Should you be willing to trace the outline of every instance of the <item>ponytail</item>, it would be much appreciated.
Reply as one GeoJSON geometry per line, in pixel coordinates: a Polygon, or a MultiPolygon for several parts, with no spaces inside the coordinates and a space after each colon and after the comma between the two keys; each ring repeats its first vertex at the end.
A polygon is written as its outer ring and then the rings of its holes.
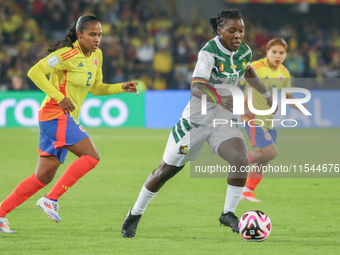
{"type": "Polygon", "coordinates": [[[78,38],[76,32],[76,31],[80,31],[82,33],[89,23],[95,21],[99,22],[97,18],[91,15],[84,15],[79,17],[77,21],[69,31],[67,35],[63,38],[55,43],[51,44],[50,45],[47,50],[48,53],[51,53],[61,48],[65,47],[69,47],[73,48],[73,44],[78,38]]]}
{"type": "Polygon", "coordinates": [[[48,53],[51,53],[61,48],[65,47],[69,47],[73,48],[73,43],[78,39],[76,33],[76,23],[69,31],[67,35],[62,39],[56,42],[57,43],[50,44],[50,45],[47,50],[48,53]]]}

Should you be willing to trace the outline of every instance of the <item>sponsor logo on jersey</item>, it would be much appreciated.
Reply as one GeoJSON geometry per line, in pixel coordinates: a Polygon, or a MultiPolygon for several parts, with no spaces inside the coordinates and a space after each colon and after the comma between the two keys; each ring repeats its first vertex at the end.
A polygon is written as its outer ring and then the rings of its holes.
{"type": "Polygon", "coordinates": [[[79,128],[82,132],[86,132],[84,128],[80,125],[79,124],[79,128]]]}
{"type": "Polygon", "coordinates": [[[230,68],[232,69],[234,69],[238,66],[234,65],[231,65],[230,68]]]}
{"type": "Polygon", "coordinates": [[[59,64],[59,61],[57,57],[55,56],[57,55],[53,55],[52,57],[46,60],[48,64],[50,67],[51,68],[52,68],[58,64],[59,64]]]}
{"type": "Polygon", "coordinates": [[[269,141],[272,139],[271,135],[268,133],[265,134],[265,139],[269,141]]]}
{"type": "Polygon", "coordinates": [[[283,76],[281,75],[279,75],[278,78],[280,82],[283,80],[283,76]]]}
{"type": "Polygon", "coordinates": [[[79,63],[78,67],[83,67],[83,63],[81,61],[80,64],[79,63]]]}
{"type": "Polygon", "coordinates": [[[98,59],[96,58],[94,58],[94,65],[97,66],[98,66],[98,59]]]}
{"type": "Polygon", "coordinates": [[[218,67],[219,72],[223,72],[224,70],[224,66],[222,62],[220,65],[219,63],[219,69],[218,67]]]}
{"type": "Polygon", "coordinates": [[[178,154],[186,155],[187,151],[187,146],[180,146],[178,154]]]}

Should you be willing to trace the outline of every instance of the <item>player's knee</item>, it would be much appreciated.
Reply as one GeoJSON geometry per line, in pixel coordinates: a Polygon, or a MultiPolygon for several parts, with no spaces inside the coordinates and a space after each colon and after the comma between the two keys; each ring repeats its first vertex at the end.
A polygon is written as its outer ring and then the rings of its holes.
{"type": "Polygon", "coordinates": [[[272,160],[276,157],[277,153],[277,151],[275,150],[271,150],[264,153],[264,154],[266,161],[268,161],[272,160]]]}
{"type": "Polygon", "coordinates": [[[154,174],[158,181],[163,182],[165,182],[169,180],[170,179],[182,169],[182,167],[168,166],[165,162],[161,162],[161,163],[157,169],[155,171],[154,169],[154,174]]]}
{"type": "Polygon", "coordinates": [[[152,172],[153,178],[153,180],[156,180],[158,182],[163,182],[167,181],[166,174],[166,172],[162,169],[159,167],[152,172]]]}
{"type": "Polygon", "coordinates": [[[38,174],[37,179],[45,184],[48,184],[54,179],[55,173],[46,173],[43,175],[39,175],[38,174]]]}
{"type": "Polygon", "coordinates": [[[231,164],[229,165],[238,166],[247,166],[248,164],[248,155],[243,153],[235,153],[232,158],[232,162],[228,162],[231,164]]]}
{"type": "Polygon", "coordinates": [[[100,154],[98,150],[96,154],[95,152],[94,158],[99,161],[100,161],[100,154]]]}

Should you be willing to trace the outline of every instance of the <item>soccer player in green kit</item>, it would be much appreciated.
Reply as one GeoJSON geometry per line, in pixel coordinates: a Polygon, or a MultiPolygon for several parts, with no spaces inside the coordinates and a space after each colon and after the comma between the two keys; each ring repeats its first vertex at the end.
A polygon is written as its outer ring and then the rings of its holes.
{"type": "Polygon", "coordinates": [[[193,96],[183,112],[182,117],[170,133],[163,157],[158,168],[151,173],[144,184],[135,205],[130,209],[121,229],[123,237],[131,238],[135,236],[139,220],[150,202],[164,184],[181,170],[189,160],[195,160],[205,141],[211,146],[213,155],[217,154],[237,170],[236,172],[230,172],[228,176],[228,185],[224,208],[219,220],[221,224],[232,228],[232,232],[239,232],[238,219],[234,213],[243,191],[247,177],[247,172],[240,172],[241,167],[248,167],[248,156],[246,144],[243,135],[235,126],[223,125],[212,127],[211,118],[231,120],[233,114],[232,105],[232,99],[230,91],[225,89],[214,89],[216,84],[226,84],[236,86],[244,77],[266,100],[268,105],[272,106],[272,99],[271,95],[263,84],[250,64],[252,53],[251,49],[242,42],[245,31],[244,23],[240,12],[236,9],[222,10],[215,18],[209,19],[214,31],[217,36],[208,42],[201,50],[198,55],[198,60],[193,75],[191,89],[193,96]],[[207,94],[207,115],[201,115],[201,97],[207,94]],[[214,100],[221,103],[214,105],[214,100]],[[214,95],[214,99],[209,96],[214,95]]]}

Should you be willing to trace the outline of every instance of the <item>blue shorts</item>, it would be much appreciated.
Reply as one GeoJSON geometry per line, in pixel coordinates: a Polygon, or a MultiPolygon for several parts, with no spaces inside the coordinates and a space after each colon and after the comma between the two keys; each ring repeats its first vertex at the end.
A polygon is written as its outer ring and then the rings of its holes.
{"type": "Polygon", "coordinates": [[[245,127],[246,132],[252,145],[252,147],[263,148],[268,146],[274,143],[276,146],[277,142],[277,132],[275,128],[271,129],[265,128],[267,127],[263,127],[256,125],[252,125],[256,127],[254,127],[247,125],[245,127]]]}
{"type": "Polygon", "coordinates": [[[86,138],[89,137],[83,127],[78,123],[68,114],[63,114],[58,118],[48,121],[39,121],[40,130],[39,147],[39,156],[48,156],[52,155],[56,156],[58,160],[62,163],[64,163],[68,150],[62,147],[68,145],[73,145],[86,138]]]}

